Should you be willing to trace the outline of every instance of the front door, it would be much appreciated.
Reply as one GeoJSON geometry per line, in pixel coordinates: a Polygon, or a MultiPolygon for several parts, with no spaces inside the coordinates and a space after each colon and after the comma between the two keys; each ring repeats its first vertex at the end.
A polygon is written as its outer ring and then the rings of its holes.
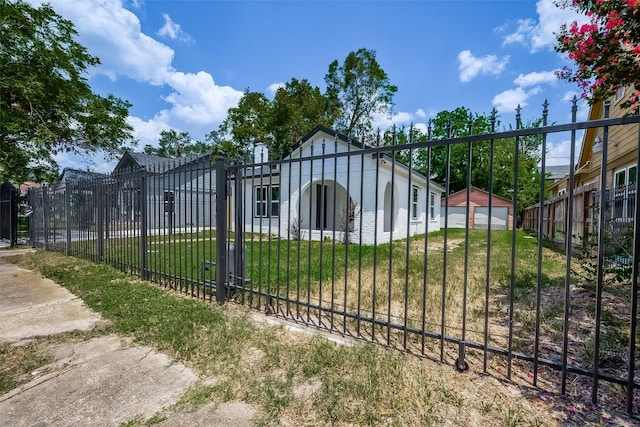
{"type": "Polygon", "coordinates": [[[327,185],[316,184],[316,229],[327,229],[327,185]]]}

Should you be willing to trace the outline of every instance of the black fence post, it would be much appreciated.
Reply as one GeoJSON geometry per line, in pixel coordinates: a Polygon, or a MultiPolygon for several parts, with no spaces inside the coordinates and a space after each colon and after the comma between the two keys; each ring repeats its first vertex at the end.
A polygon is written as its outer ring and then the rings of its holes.
{"type": "Polygon", "coordinates": [[[27,236],[29,244],[34,249],[34,229],[33,224],[35,219],[33,215],[35,214],[33,209],[34,203],[33,201],[35,192],[34,194],[33,188],[29,188],[27,191],[27,204],[31,210],[30,212],[26,212],[27,214],[27,236]]]}
{"type": "Polygon", "coordinates": [[[65,219],[66,241],[66,255],[71,255],[71,246],[72,242],[71,235],[71,207],[70,186],[69,181],[65,183],[64,191],[65,219]]]}
{"type": "Polygon", "coordinates": [[[243,186],[243,169],[237,168],[235,172],[235,223],[233,229],[235,233],[234,270],[236,291],[244,284],[246,272],[244,266],[246,265],[244,261],[245,254],[243,241],[244,235],[244,231],[243,227],[244,221],[243,217],[244,213],[243,201],[244,193],[242,190],[243,186]]]}
{"type": "Polygon", "coordinates": [[[104,227],[105,217],[104,213],[105,205],[103,198],[105,197],[104,185],[102,180],[95,180],[96,186],[95,190],[96,196],[96,221],[97,243],[97,259],[102,262],[104,255],[104,227]]]}
{"type": "Polygon", "coordinates": [[[148,204],[147,195],[147,177],[142,173],[140,180],[139,204],[140,208],[140,268],[141,266],[140,276],[142,280],[147,280],[148,276],[147,237],[147,202],[148,204]]]}
{"type": "Polygon", "coordinates": [[[227,161],[221,157],[216,158],[216,255],[216,300],[218,304],[224,304],[226,295],[227,273],[226,227],[227,217],[226,196],[227,198],[227,172],[226,174],[227,161]]]}
{"type": "Polygon", "coordinates": [[[42,217],[43,223],[43,247],[46,251],[50,248],[48,246],[49,234],[49,213],[50,215],[49,209],[48,196],[49,198],[48,192],[46,187],[42,187],[42,209],[43,213],[42,217]]]}

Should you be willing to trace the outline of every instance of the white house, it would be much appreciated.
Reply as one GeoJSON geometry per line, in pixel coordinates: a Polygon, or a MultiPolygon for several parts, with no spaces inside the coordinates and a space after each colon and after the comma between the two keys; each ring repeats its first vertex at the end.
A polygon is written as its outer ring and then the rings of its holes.
{"type": "Polygon", "coordinates": [[[250,167],[244,173],[244,214],[245,232],[271,233],[286,239],[299,231],[301,238],[317,240],[326,238],[342,240],[348,229],[350,241],[368,244],[399,239],[440,229],[440,199],[444,188],[404,165],[378,150],[360,143],[323,126],[318,126],[303,138],[280,162],[250,167]]]}

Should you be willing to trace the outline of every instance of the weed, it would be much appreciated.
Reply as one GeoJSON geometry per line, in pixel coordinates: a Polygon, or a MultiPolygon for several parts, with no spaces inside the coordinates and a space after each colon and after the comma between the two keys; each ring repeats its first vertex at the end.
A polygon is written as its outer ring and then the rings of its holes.
{"type": "Polygon", "coordinates": [[[520,425],[523,421],[523,411],[522,406],[519,405],[515,407],[509,405],[503,412],[503,424],[508,427],[516,427],[520,425]]]}
{"type": "Polygon", "coordinates": [[[43,343],[39,341],[34,342],[26,345],[16,347],[4,343],[0,343],[0,395],[1,395],[32,379],[32,372],[44,366],[52,361],[51,357],[45,354],[43,343]]]}

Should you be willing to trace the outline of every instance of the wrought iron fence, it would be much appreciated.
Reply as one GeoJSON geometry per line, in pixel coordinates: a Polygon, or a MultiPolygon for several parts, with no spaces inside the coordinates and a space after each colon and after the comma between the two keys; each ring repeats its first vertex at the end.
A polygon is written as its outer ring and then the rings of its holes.
{"type": "Polygon", "coordinates": [[[18,189],[8,182],[5,182],[0,185],[0,240],[6,240],[12,245],[16,244],[18,237],[18,189]]]}
{"type": "MultiPolygon", "coordinates": [[[[33,245],[102,261],[195,297],[222,302],[232,300],[299,323],[391,347],[453,365],[457,370],[474,369],[563,393],[572,393],[574,380],[584,378],[594,403],[604,387],[623,384],[628,413],[637,413],[639,377],[636,368],[638,259],[635,255],[640,236],[633,226],[629,278],[614,287],[605,272],[605,241],[599,239],[592,265],[583,266],[569,243],[556,250],[515,226],[523,184],[517,180],[524,139],[536,137],[544,154],[549,136],[568,136],[575,151],[577,131],[640,123],[640,116],[577,122],[575,104],[571,124],[546,125],[546,105],[541,128],[523,128],[518,110],[515,130],[496,132],[494,116],[492,133],[474,135],[471,123],[466,134],[434,139],[428,131],[425,139],[399,144],[398,139],[359,141],[320,127],[276,160],[258,159],[248,163],[222,159],[155,168],[119,170],[104,178],[30,191],[29,199],[34,213],[30,234],[33,245]],[[461,149],[465,162],[463,191],[452,194],[451,169],[452,151],[461,149]],[[511,203],[493,196],[497,170],[512,170],[511,203]],[[494,164],[497,144],[507,144],[512,161],[508,164],[494,164]],[[578,286],[574,271],[594,266],[592,281],[578,286]],[[445,182],[433,182],[436,158],[444,161],[445,182]],[[471,173],[480,166],[489,172],[479,191],[471,173]],[[489,153],[488,164],[476,165],[474,149],[489,153]]],[[[564,216],[558,219],[567,235],[572,235],[575,190],[569,188],[564,216]]],[[[542,237],[548,213],[544,203],[538,204],[535,231],[542,237]]],[[[638,222],[638,200],[627,198],[626,213],[633,202],[633,224],[638,222]]],[[[546,197],[543,177],[535,184],[540,201],[546,197]]],[[[601,206],[607,201],[599,192],[601,206]]]]}

